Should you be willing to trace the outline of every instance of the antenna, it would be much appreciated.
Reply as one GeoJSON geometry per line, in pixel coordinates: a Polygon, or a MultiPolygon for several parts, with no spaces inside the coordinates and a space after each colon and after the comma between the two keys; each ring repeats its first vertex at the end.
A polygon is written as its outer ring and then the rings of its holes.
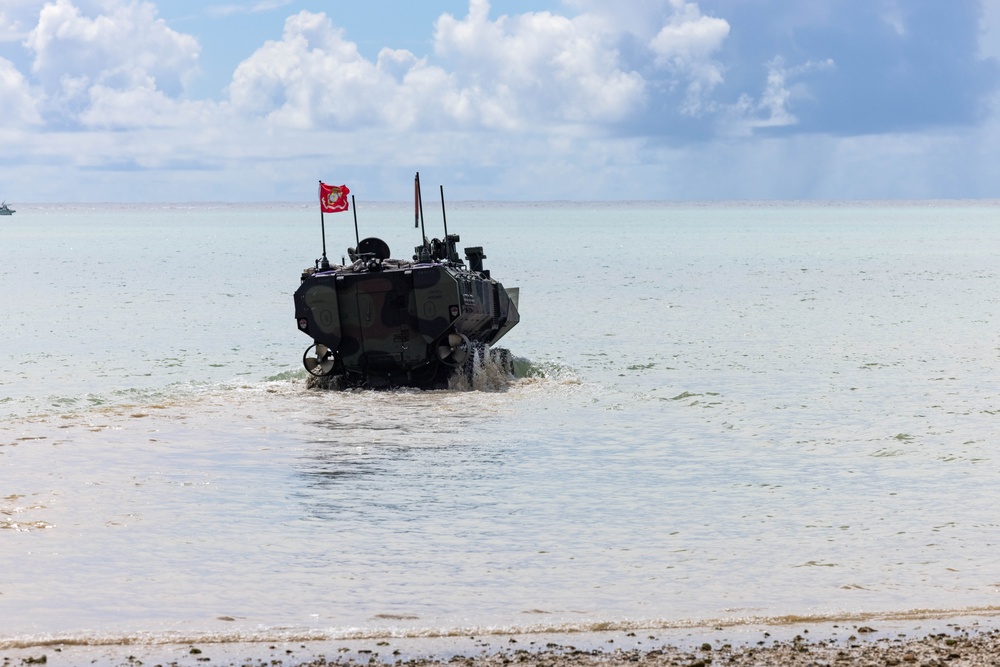
{"type": "Polygon", "coordinates": [[[355,231],[356,233],[356,244],[360,245],[359,235],[358,231],[357,210],[355,202],[355,198],[353,194],[351,196],[351,205],[353,210],[355,231]]]}
{"type": "MultiPolygon", "coordinates": [[[[330,266],[327,257],[326,250],[325,227],[325,222],[323,208],[321,204],[321,222],[322,244],[322,259],[319,268],[324,269],[329,269],[330,266]]],[[[323,184],[320,180],[320,192],[322,198],[322,188],[323,184]]]]}
{"type": "Polygon", "coordinates": [[[446,215],[443,185],[440,185],[440,191],[442,210],[442,214],[444,226],[444,231],[445,237],[447,240],[448,235],[446,215]]]}
{"type": "Polygon", "coordinates": [[[430,255],[424,224],[424,218],[422,206],[422,197],[419,179],[419,172],[416,172],[415,181],[415,215],[419,213],[419,221],[422,237],[422,242],[421,261],[429,261],[430,255]]]}

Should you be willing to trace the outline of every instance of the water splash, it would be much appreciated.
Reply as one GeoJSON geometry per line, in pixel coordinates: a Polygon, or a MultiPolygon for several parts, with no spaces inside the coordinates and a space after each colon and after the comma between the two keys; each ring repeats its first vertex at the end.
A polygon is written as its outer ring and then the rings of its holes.
{"type": "MultiPolygon", "coordinates": [[[[553,367],[547,371],[545,366],[534,363],[527,359],[515,356],[506,348],[490,348],[477,343],[472,349],[468,359],[450,375],[446,389],[453,391],[469,391],[502,392],[507,390],[520,379],[529,378],[544,378],[559,370],[553,367]]],[[[308,375],[306,379],[306,386],[310,389],[339,390],[347,388],[347,384],[342,376],[335,375],[323,376],[308,375]]]]}
{"type": "Polygon", "coordinates": [[[475,345],[471,354],[464,364],[449,378],[449,389],[460,391],[474,391],[497,392],[506,391],[517,378],[515,374],[514,358],[510,351],[504,348],[488,348],[482,345],[475,345]]]}

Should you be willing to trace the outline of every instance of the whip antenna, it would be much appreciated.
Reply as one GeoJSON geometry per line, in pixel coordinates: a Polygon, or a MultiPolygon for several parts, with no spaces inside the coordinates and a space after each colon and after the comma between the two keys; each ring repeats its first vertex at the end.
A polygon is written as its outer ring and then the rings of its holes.
{"type": "Polygon", "coordinates": [[[421,259],[425,261],[429,261],[430,255],[424,224],[424,218],[422,206],[422,196],[419,179],[419,172],[416,172],[415,179],[415,195],[416,199],[415,210],[415,215],[418,214],[419,221],[422,237],[422,255],[421,259]]]}
{"type": "Polygon", "coordinates": [[[355,202],[355,198],[353,194],[351,196],[351,203],[353,211],[355,231],[356,233],[356,244],[360,245],[359,235],[358,231],[357,210],[355,202]]]}
{"type": "Polygon", "coordinates": [[[440,191],[442,210],[442,215],[444,226],[444,231],[446,240],[448,235],[447,225],[443,185],[440,185],[440,191]]]}
{"type": "MultiPolygon", "coordinates": [[[[327,258],[326,248],[325,225],[324,213],[322,203],[321,206],[321,223],[322,245],[322,259],[319,267],[325,270],[329,268],[329,262],[327,258]]],[[[322,194],[323,184],[321,180],[319,181],[320,187],[320,194],[322,199],[322,194]]]]}

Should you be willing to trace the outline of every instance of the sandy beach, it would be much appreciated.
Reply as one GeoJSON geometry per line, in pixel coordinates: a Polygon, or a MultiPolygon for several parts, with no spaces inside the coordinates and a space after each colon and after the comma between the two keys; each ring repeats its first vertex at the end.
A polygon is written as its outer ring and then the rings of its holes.
{"type": "Polygon", "coordinates": [[[536,635],[367,640],[363,641],[316,641],[273,643],[208,642],[147,645],[76,646],[68,643],[0,650],[0,663],[5,667],[19,665],[189,667],[212,665],[239,667],[325,667],[331,665],[393,665],[399,667],[433,667],[440,665],[472,667],[603,667],[642,665],[656,667],[726,665],[737,667],[773,665],[796,667],[833,665],[952,666],[1000,665],[1000,628],[995,618],[925,619],[918,622],[852,623],[806,625],[756,626],[752,628],[694,628],[685,630],[594,633],[552,636],[536,635]]]}

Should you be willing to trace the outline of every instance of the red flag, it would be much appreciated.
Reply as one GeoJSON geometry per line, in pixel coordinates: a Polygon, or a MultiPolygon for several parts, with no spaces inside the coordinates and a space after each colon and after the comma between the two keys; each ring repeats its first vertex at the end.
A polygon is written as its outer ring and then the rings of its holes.
{"type": "Polygon", "coordinates": [[[350,191],[346,185],[336,186],[328,185],[320,181],[319,186],[319,194],[321,209],[322,212],[340,212],[347,211],[349,207],[349,203],[347,197],[350,191]]]}

